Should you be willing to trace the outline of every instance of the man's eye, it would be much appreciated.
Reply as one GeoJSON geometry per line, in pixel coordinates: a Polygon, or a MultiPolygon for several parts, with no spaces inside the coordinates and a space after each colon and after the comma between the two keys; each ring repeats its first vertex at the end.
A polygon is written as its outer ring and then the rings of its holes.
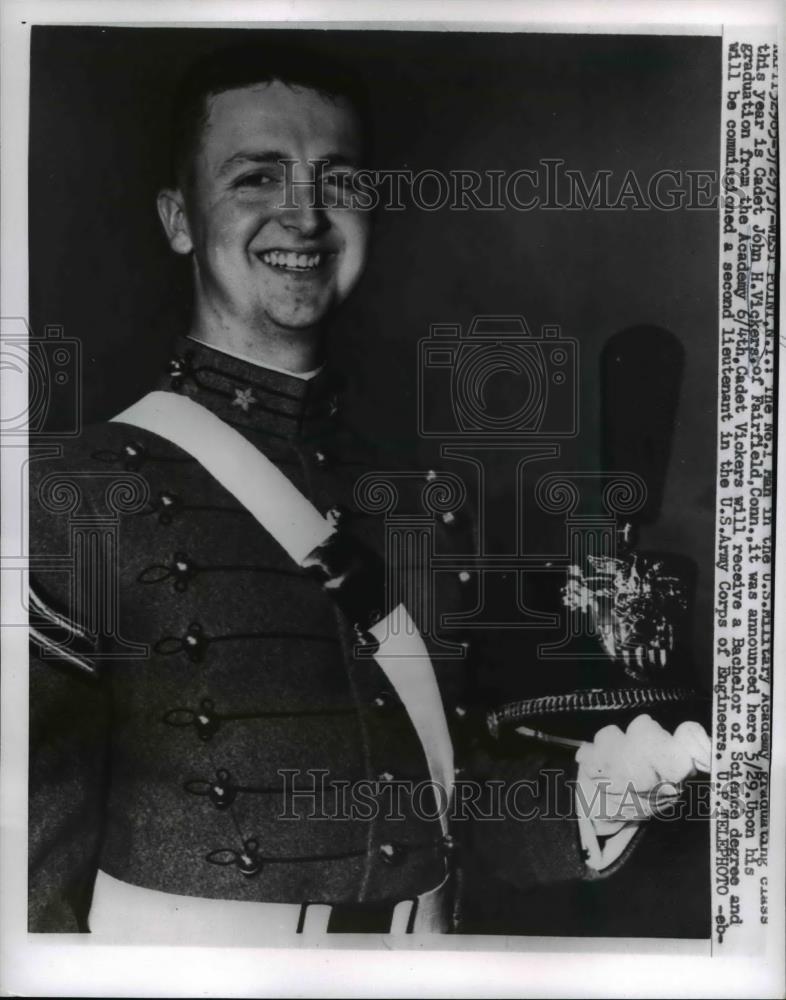
{"type": "Polygon", "coordinates": [[[263,172],[255,172],[255,173],[242,176],[235,181],[235,186],[241,188],[259,188],[273,183],[275,179],[268,174],[263,172]]]}
{"type": "Polygon", "coordinates": [[[329,174],[324,177],[324,182],[329,185],[338,189],[342,190],[349,186],[352,180],[352,173],[342,173],[340,174],[329,174]]]}

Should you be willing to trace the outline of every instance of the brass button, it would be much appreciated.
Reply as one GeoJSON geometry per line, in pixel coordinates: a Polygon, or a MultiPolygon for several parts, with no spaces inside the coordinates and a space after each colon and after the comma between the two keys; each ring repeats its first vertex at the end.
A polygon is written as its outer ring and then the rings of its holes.
{"type": "Polygon", "coordinates": [[[402,863],[406,856],[406,849],[401,845],[390,842],[381,844],[378,851],[380,858],[383,862],[392,866],[396,866],[402,863]]]}
{"type": "Polygon", "coordinates": [[[373,657],[379,649],[379,642],[373,634],[364,628],[357,622],[353,628],[358,643],[368,651],[373,657]]]}
{"type": "Polygon", "coordinates": [[[373,708],[382,714],[392,711],[394,708],[396,703],[391,693],[384,691],[380,691],[374,698],[372,702],[373,708]]]}
{"type": "Polygon", "coordinates": [[[127,471],[138,471],[144,463],[147,457],[146,449],[139,443],[135,441],[124,444],[122,449],[122,453],[124,460],[124,466],[127,471]]]}
{"type": "Polygon", "coordinates": [[[216,780],[211,783],[208,793],[208,797],[212,803],[217,809],[221,810],[229,808],[232,804],[237,794],[237,790],[232,781],[230,773],[224,769],[219,769],[216,774],[216,780]]]}
{"type": "Polygon", "coordinates": [[[193,662],[201,662],[204,658],[209,641],[208,637],[204,633],[202,626],[198,623],[192,623],[183,637],[182,644],[182,648],[189,659],[193,662]]]}
{"type": "Polygon", "coordinates": [[[325,515],[326,519],[334,528],[336,528],[347,519],[347,509],[339,505],[335,505],[328,509],[325,515]]]}
{"type": "Polygon", "coordinates": [[[236,865],[242,874],[248,877],[256,875],[262,869],[262,862],[259,856],[259,847],[258,842],[254,839],[247,839],[243,845],[243,851],[238,854],[236,861],[236,865]]]}
{"type": "Polygon", "coordinates": [[[181,507],[181,503],[179,497],[174,493],[167,491],[161,491],[158,497],[157,510],[159,523],[166,525],[170,525],[175,514],[181,507]]]}
{"type": "Polygon", "coordinates": [[[220,721],[215,712],[215,707],[212,699],[206,698],[200,702],[199,711],[195,718],[194,722],[199,739],[206,742],[209,741],[220,726],[220,721]]]}
{"type": "Polygon", "coordinates": [[[177,592],[183,592],[187,589],[189,581],[195,574],[196,570],[195,566],[185,553],[177,552],[174,557],[171,573],[174,580],[174,587],[177,592]]]}
{"type": "Polygon", "coordinates": [[[441,844],[443,850],[446,855],[451,855],[455,853],[457,848],[457,843],[454,837],[447,833],[443,838],[441,844]]]}

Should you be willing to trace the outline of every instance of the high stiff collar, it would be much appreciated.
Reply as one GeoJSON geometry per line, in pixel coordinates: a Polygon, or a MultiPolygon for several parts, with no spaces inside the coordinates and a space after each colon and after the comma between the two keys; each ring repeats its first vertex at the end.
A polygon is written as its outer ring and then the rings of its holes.
{"type": "Polygon", "coordinates": [[[319,437],[338,414],[338,388],[336,376],[325,367],[309,381],[260,366],[213,349],[199,342],[180,336],[174,342],[166,374],[160,386],[189,396],[232,425],[290,440],[319,437]]]}

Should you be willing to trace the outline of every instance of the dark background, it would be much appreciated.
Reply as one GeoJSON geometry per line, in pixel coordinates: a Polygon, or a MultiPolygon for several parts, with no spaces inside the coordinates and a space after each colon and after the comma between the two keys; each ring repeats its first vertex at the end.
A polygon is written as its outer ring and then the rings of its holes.
{"type": "MultiPolygon", "coordinates": [[[[551,323],[581,343],[579,434],[565,443],[555,468],[591,471],[601,467],[601,351],[612,335],[653,327],[682,346],[685,362],[661,503],[641,531],[641,546],[685,556],[698,568],[692,652],[699,683],[711,684],[715,461],[716,455],[717,211],[422,211],[412,208],[403,212],[378,212],[371,260],[364,280],[335,323],[331,337],[332,358],[351,376],[348,397],[350,419],[422,468],[433,461],[435,445],[418,438],[416,411],[417,344],[434,322],[468,325],[476,314],[523,314],[534,332],[551,323]]],[[[34,333],[53,323],[83,343],[85,418],[110,417],[145,392],[166,357],[171,335],[188,329],[188,263],[171,255],[158,225],[154,194],[166,181],[169,102],[173,87],[187,65],[204,50],[239,40],[237,29],[33,28],[31,75],[30,192],[30,310],[34,333]]],[[[376,162],[381,168],[515,170],[554,156],[589,177],[597,170],[613,170],[612,192],[630,169],[645,183],[656,170],[718,170],[721,47],[719,38],[490,33],[285,31],[353,62],[368,79],[376,136],[376,162]]],[[[662,898],[648,926],[652,934],[695,933],[707,914],[703,873],[694,891],[695,906],[670,913],[662,898]]],[[[645,378],[632,394],[630,421],[655,412],[676,386],[659,384],[658,366],[641,357],[645,378]]],[[[491,469],[492,490],[503,500],[513,487],[511,459],[499,456],[491,469]]],[[[515,668],[497,680],[500,699],[528,693],[528,680],[515,668]]],[[[560,537],[547,523],[534,525],[533,545],[555,550],[560,537]]],[[[596,901],[577,923],[578,933],[592,933],[596,901]]],[[[609,933],[624,933],[630,926],[624,913],[604,925],[609,933]]],[[[497,542],[504,546],[513,529],[500,519],[497,542]]]]}

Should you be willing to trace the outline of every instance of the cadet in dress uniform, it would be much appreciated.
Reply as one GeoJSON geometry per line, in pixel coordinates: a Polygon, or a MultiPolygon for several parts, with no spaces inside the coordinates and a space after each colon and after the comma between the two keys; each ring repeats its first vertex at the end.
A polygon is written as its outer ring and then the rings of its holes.
{"type": "MultiPolygon", "coordinates": [[[[461,926],[455,905],[460,870],[484,849],[483,829],[461,848],[463,825],[447,832],[435,809],[390,792],[428,782],[431,774],[422,739],[394,684],[373,659],[355,655],[364,630],[313,574],[298,566],[234,495],[167,435],[125,424],[122,419],[88,428],[57,460],[35,461],[31,469],[32,607],[29,922],[33,931],[137,930],[161,941],[161,918],[222,943],[227,932],[263,945],[276,928],[295,934],[316,920],[324,931],[451,930],[461,926]],[[89,560],[107,510],[116,517],[118,542],[94,592],[62,568],[63,555],[89,560]],[[343,809],[341,787],[367,781],[366,809],[343,809]],[[111,630],[96,626],[96,606],[116,592],[111,630]]],[[[363,212],[311,208],[299,199],[283,208],[280,160],[334,156],[342,174],[362,156],[357,121],[345,84],[313,60],[277,50],[251,64],[242,57],[220,58],[195,72],[180,103],[178,185],[160,195],[161,215],[171,246],[194,260],[195,306],[191,335],[179,338],[159,388],[197,402],[252,444],[370,561],[384,553],[384,524],[357,506],[354,487],[362,473],[390,465],[344,427],[330,369],[321,365],[323,319],[351,292],[365,262],[369,223],[363,212]]],[[[575,821],[518,824],[489,840],[492,854],[503,844],[518,885],[590,876],[575,821]]],[[[461,776],[485,778],[496,771],[475,740],[465,706],[472,678],[461,648],[455,657],[435,659],[433,665],[461,776]]],[[[473,575],[461,572],[440,582],[439,606],[444,612],[462,607],[473,575]]],[[[547,759],[542,753],[515,763],[515,777],[531,777],[555,763],[565,778],[576,770],[569,757],[547,759]]],[[[444,550],[464,545],[461,510],[439,523],[437,545],[444,550]]],[[[417,511],[424,480],[410,477],[402,488],[402,505],[417,511]]]]}
{"type": "MultiPolygon", "coordinates": [[[[119,422],[89,428],[59,462],[37,463],[31,487],[37,552],[59,554],[68,550],[69,518],[102,509],[109,471],[142,477],[147,500],[139,511],[123,516],[120,532],[119,615],[123,642],[148,645],[148,657],[109,660],[87,637],[68,644],[69,659],[60,666],[45,657],[59,640],[56,609],[68,607],[68,595],[55,573],[39,573],[34,585],[38,612],[35,634],[45,656],[32,664],[31,895],[33,926],[61,930],[80,927],[87,915],[73,894],[91,880],[96,868],[117,880],[170,893],[219,899],[376,904],[377,922],[366,911],[369,929],[382,929],[393,905],[441,884],[455,848],[436,820],[417,819],[406,794],[392,819],[384,819],[389,783],[426,783],[430,776],[417,735],[397,693],[375,661],[355,657],[356,631],[315,579],[299,568],[242,506],[192,458],[164,439],[119,422]],[[378,789],[379,815],[371,820],[330,818],[338,809],[330,788],[363,779],[378,789]],[[51,492],[58,489],[60,468],[85,474],[78,509],[53,514],[51,492]],[[317,792],[285,801],[285,789],[317,792]]],[[[339,519],[341,529],[381,554],[384,542],[381,520],[354,509],[353,487],[361,471],[376,467],[367,449],[342,430],[327,372],[307,381],[254,366],[182,337],[162,387],[187,394],[237,429],[268,456],[319,509],[339,519]]],[[[443,700],[461,746],[468,669],[465,658],[435,660],[443,700]]],[[[569,830],[561,844],[547,846],[566,871],[580,866],[575,831],[569,830]]],[[[442,609],[460,610],[466,579],[444,580],[442,609]]],[[[450,544],[451,528],[442,526],[440,543],[450,544]]]]}

